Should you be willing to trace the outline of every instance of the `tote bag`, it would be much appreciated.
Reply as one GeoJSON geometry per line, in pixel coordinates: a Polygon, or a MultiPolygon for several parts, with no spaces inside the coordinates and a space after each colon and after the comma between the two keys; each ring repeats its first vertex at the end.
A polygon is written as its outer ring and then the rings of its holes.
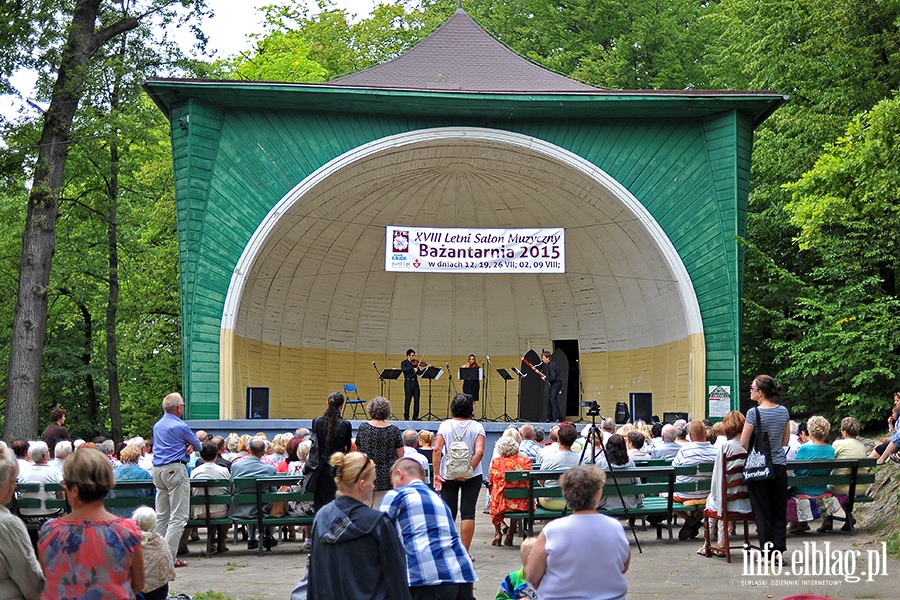
{"type": "Polygon", "coordinates": [[[769,480],[774,478],[774,473],[769,436],[767,432],[762,429],[761,417],[759,407],[756,410],[756,423],[750,450],[744,465],[744,480],[748,482],[769,480]]]}

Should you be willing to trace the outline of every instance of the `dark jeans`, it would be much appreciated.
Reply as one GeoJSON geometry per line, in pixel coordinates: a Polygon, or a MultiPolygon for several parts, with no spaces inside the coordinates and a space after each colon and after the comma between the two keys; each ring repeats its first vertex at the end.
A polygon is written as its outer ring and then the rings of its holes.
{"type": "Polygon", "coordinates": [[[546,407],[547,411],[546,418],[550,421],[556,421],[561,419],[561,413],[557,401],[562,385],[562,381],[558,381],[550,384],[550,387],[546,399],[546,407]]]}
{"type": "Polygon", "coordinates": [[[773,468],[775,477],[769,480],[754,482],[748,482],[748,487],[753,515],[759,538],[759,545],[764,548],[767,542],[771,543],[773,549],[782,552],[786,551],[786,505],[788,498],[788,491],[786,465],[774,464],[773,468]]]}
{"type": "Polygon", "coordinates": [[[480,474],[464,481],[449,480],[445,480],[442,484],[440,495],[449,508],[454,521],[455,519],[459,510],[461,520],[475,520],[476,505],[482,484],[483,477],[480,474]]]}
{"type": "Polygon", "coordinates": [[[411,586],[409,589],[412,600],[474,600],[473,583],[450,583],[430,586],[411,586]]]}
{"type": "Polygon", "coordinates": [[[409,379],[404,381],[405,398],[404,409],[404,420],[410,420],[410,415],[409,411],[410,407],[410,403],[414,398],[412,418],[414,420],[418,420],[419,416],[420,402],[420,389],[418,379],[409,379]]]}

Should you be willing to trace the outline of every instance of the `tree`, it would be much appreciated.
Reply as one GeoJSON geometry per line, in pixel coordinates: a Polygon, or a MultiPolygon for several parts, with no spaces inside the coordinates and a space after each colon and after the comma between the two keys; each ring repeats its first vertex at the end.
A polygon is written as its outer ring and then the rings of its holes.
{"type": "Polygon", "coordinates": [[[820,266],[809,276],[813,283],[798,296],[799,309],[794,318],[804,333],[795,343],[776,345],[797,394],[811,410],[842,414],[848,410],[863,421],[882,418],[883,406],[900,373],[900,300],[896,284],[900,270],[900,197],[900,97],[896,96],[853,118],[844,135],[827,147],[814,166],[786,188],[792,196],[785,209],[797,231],[800,250],[815,255],[820,266]],[[829,405],[828,399],[837,397],[837,406],[829,405]]]}
{"type": "Polygon", "coordinates": [[[59,197],[70,147],[70,132],[90,71],[92,61],[109,42],[139,26],[142,20],[157,18],[164,24],[173,21],[181,5],[190,5],[196,14],[204,10],[204,0],[149,0],[145,2],[116,2],[108,5],[99,0],[77,0],[73,5],[64,45],[60,53],[51,44],[46,52],[50,58],[58,55],[49,106],[44,116],[38,154],[28,203],[19,272],[19,286],[11,341],[4,438],[34,437],[37,427],[41,368],[48,313],[48,288],[56,242],[56,226],[59,213],[59,197]]]}

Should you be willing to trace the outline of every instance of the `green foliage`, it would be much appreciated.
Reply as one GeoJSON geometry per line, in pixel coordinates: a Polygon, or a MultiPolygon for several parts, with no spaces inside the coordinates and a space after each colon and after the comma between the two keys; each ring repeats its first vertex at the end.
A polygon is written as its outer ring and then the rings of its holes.
{"type": "Polygon", "coordinates": [[[827,147],[815,166],[794,183],[785,186],[792,198],[785,208],[792,224],[797,228],[799,247],[819,265],[808,274],[811,284],[795,297],[798,308],[788,324],[803,334],[791,343],[777,341],[773,346],[787,366],[783,375],[790,378],[796,394],[811,408],[835,414],[851,413],[864,420],[882,419],[885,402],[900,375],[900,302],[896,287],[900,258],[897,232],[900,228],[900,98],[892,98],[853,119],[844,135],[827,147]],[[824,409],[832,399],[838,401],[832,412],[824,409]]]}

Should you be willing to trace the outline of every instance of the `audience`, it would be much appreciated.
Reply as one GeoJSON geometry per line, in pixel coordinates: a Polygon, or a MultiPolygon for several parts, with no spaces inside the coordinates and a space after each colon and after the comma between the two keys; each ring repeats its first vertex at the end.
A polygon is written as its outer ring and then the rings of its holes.
{"type": "Polygon", "coordinates": [[[386,421],[391,415],[391,404],[387,399],[381,396],[377,396],[368,402],[367,411],[370,418],[368,422],[361,423],[358,428],[356,436],[356,444],[359,451],[364,453],[375,462],[376,468],[375,491],[375,502],[379,502],[384,493],[391,488],[390,473],[391,465],[404,454],[401,430],[396,426],[386,421]]]}
{"type": "Polygon", "coordinates": [[[519,430],[522,440],[519,446],[519,453],[528,458],[532,462],[534,462],[541,447],[535,440],[535,428],[530,424],[525,423],[519,430]]]}
{"type": "Polygon", "coordinates": [[[409,600],[410,596],[405,553],[395,525],[387,514],[371,508],[375,483],[375,463],[362,452],[334,452],[328,462],[333,469],[336,492],[336,498],[319,509],[314,520],[309,570],[309,598],[315,600],[331,600],[339,598],[370,598],[409,600]],[[348,560],[352,562],[352,568],[348,568],[348,560]]]}
{"type": "MultiPolygon", "coordinates": [[[[219,455],[218,447],[214,441],[204,441],[200,450],[201,462],[193,469],[190,476],[191,480],[216,479],[228,480],[231,476],[230,471],[218,464],[216,460],[219,455]]],[[[213,539],[216,546],[215,553],[221,553],[229,551],[226,542],[229,524],[214,526],[213,539]]],[[[228,516],[229,506],[224,504],[218,504],[210,508],[210,518],[219,519],[228,516]]],[[[192,518],[201,519],[206,517],[206,510],[204,506],[196,506],[192,508],[192,518]]],[[[222,487],[211,487],[208,492],[212,495],[228,495],[229,489],[222,487]]],[[[181,538],[180,547],[186,547],[189,532],[187,528],[181,538]]],[[[194,489],[191,494],[198,495],[203,493],[203,489],[194,489]]]]}
{"type": "MultiPolygon", "coordinates": [[[[858,459],[867,457],[865,447],[857,438],[860,432],[860,424],[854,417],[846,417],[841,420],[840,430],[841,437],[832,443],[836,459],[858,459]]],[[[833,517],[829,515],[823,518],[823,524],[816,530],[821,533],[833,530],[833,517]]],[[[850,491],[850,485],[834,485],[831,490],[834,494],[847,495],[850,491]]],[[[833,469],[833,474],[847,474],[851,472],[850,468],[833,469]]],[[[841,529],[849,532],[851,528],[851,521],[855,518],[851,517],[844,524],[841,529]]]]}
{"type": "MultiPolygon", "coordinates": [[[[740,445],[740,438],[745,421],[744,415],[739,411],[730,411],[722,421],[724,435],[727,439],[717,454],[710,484],[710,490],[706,502],[706,511],[712,511],[721,516],[725,508],[722,489],[723,481],[728,484],[743,480],[743,466],[748,452],[740,445]],[[726,462],[728,462],[728,469],[726,472],[726,462]]],[[[731,513],[752,513],[749,497],[749,492],[745,483],[728,488],[727,510],[731,513]]],[[[715,540],[716,549],[709,555],[725,556],[725,541],[723,521],[711,519],[710,540],[715,540]]],[[[707,547],[698,550],[698,554],[707,555],[707,547]]]]}
{"type": "Polygon", "coordinates": [[[525,578],[525,568],[536,542],[536,538],[532,537],[528,537],[520,544],[520,557],[522,564],[522,568],[516,571],[510,572],[501,583],[498,591],[495,597],[498,600],[510,600],[530,598],[537,598],[537,593],[525,578]]]}
{"type": "MultiPolygon", "coordinates": [[[[506,512],[516,512],[527,511],[528,507],[527,499],[509,499],[504,497],[504,491],[510,487],[527,487],[527,481],[510,483],[505,480],[505,475],[507,471],[531,470],[531,459],[519,453],[519,446],[516,442],[514,437],[508,436],[499,439],[494,447],[500,455],[491,461],[488,478],[489,494],[489,512],[495,529],[495,533],[492,544],[496,546],[501,546],[502,528],[506,512]]],[[[511,519],[503,544],[511,547],[520,520],[516,519],[511,519]]]]}
{"type": "MultiPolygon", "coordinates": [[[[262,461],[266,446],[266,441],[254,435],[247,444],[248,455],[245,459],[234,464],[230,473],[233,493],[246,492],[255,492],[255,487],[245,487],[239,486],[234,483],[236,479],[271,476],[275,475],[275,467],[262,461]]],[[[232,504],[228,514],[230,518],[249,519],[257,517],[257,507],[249,504],[232,504]]],[[[255,539],[257,526],[251,525],[249,529],[248,540],[248,549],[255,549],[259,547],[259,540],[255,539]]],[[[277,540],[267,532],[259,532],[260,537],[264,536],[263,543],[267,550],[277,545],[277,540]]]]}
{"type": "Polygon", "coordinates": [[[164,600],[168,597],[169,583],[176,578],[173,558],[168,544],[163,537],[154,531],[157,520],[156,511],[146,505],[135,510],[132,517],[141,530],[141,547],[143,554],[144,578],[144,585],[141,591],[145,600],[164,600]]]}
{"type": "MultiPolygon", "coordinates": [[[[714,463],[718,452],[706,439],[706,428],[701,421],[692,421],[685,427],[692,440],[688,443],[683,445],[672,462],[672,466],[697,466],[704,463],[714,463]]],[[[684,524],[679,533],[679,539],[683,541],[698,536],[702,522],[702,511],[695,511],[689,514],[675,512],[684,519],[684,524]]],[[[678,492],[672,497],[675,501],[690,505],[705,504],[708,491],[698,490],[696,491],[678,492]]],[[[698,473],[694,475],[678,475],[675,480],[680,483],[699,483],[705,479],[710,479],[711,474],[698,473]]]]}
{"type": "MultiPolygon", "coordinates": [[[[46,443],[42,441],[34,441],[29,445],[28,454],[32,461],[29,470],[18,478],[18,483],[34,483],[39,484],[39,490],[23,492],[20,495],[24,498],[32,498],[40,500],[40,506],[35,508],[21,508],[20,513],[26,523],[39,525],[54,517],[63,514],[64,508],[49,508],[45,505],[47,500],[57,497],[63,498],[63,492],[55,493],[45,490],[44,486],[49,483],[60,483],[63,479],[63,473],[56,468],[48,464],[50,457],[49,450],[46,443]]],[[[37,529],[29,529],[29,535],[33,542],[37,543],[38,533],[37,529]]]]}
{"type": "Polygon", "coordinates": [[[552,600],[568,598],[625,598],[628,588],[625,576],[630,562],[630,548],[622,525],[613,518],[597,513],[597,508],[602,498],[606,477],[604,472],[594,465],[574,466],[559,479],[563,494],[571,514],[545,524],[539,536],[524,568],[525,577],[538,593],[541,600],[552,600]]]}
{"type": "Polygon", "coordinates": [[[95,449],[81,448],[66,460],[64,467],[64,486],[72,512],[65,516],[48,521],[40,530],[39,555],[46,579],[44,598],[131,598],[144,587],[144,569],[140,530],[134,521],[117,517],[104,509],[103,500],[114,485],[113,470],[106,456],[95,449]]]}
{"type": "Polygon", "coordinates": [[[11,501],[15,492],[18,464],[14,457],[14,453],[4,443],[0,441],[0,598],[11,600],[39,600],[44,584],[44,576],[23,522],[9,511],[4,505],[11,501]]]}
{"type": "Polygon", "coordinates": [[[416,448],[419,439],[418,434],[415,429],[407,429],[402,433],[403,453],[403,458],[414,460],[421,465],[425,473],[425,479],[427,482],[430,478],[430,468],[428,459],[421,453],[416,448]]]}
{"type": "MultiPolygon", "coordinates": [[[[800,446],[797,452],[797,460],[830,460],[835,458],[835,449],[825,441],[830,431],[830,423],[823,416],[813,416],[808,419],[807,424],[811,441],[800,446]]],[[[792,487],[790,491],[792,496],[819,496],[826,493],[828,486],[822,485],[792,487]]],[[[810,529],[809,523],[805,521],[791,522],[788,527],[788,533],[802,533],[810,529]]],[[[808,475],[827,475],[831,469],[795,469],[794,474],[799,476],[808,475]]]]}
{"type": "Polygon", "coordinates": [[[677,430],[675,425],[667,424],[662,427],[661,432],[662,443],[654,448],[650,458],[655,459],[660,459],[673,460],[681,448],[681,444],[676,442],[677,434],[677,430]]]}
{"type": "Polygon", "coordinates": [[[645,444],[647,444],[647,439],[641,431],[635,430],[629,432],[626,439],[629,457],[632,461],[641,460],[646,460],[651,458],[651,453],[645,450],[645,444]]]}
{"type": "Polygon", "coordinates": [[[451,512],[439,495],[424,483],[424,471],[418,462],[405,457],[395,462],[391,469],[391,478],[393,489],[384,496],[380,508],[397,527],[406,556],[409,590],[412,599],[428,600],[446,598],[465,600],[473,599],[473,584],[477,579],[471,560],[457,532],[451,512]]]}
{"type": "MultiPolygon", "coordinates": [[[[113,469],[115,482],[132,481],[145,481],[152,482],[152,475],[138,465],[138,461],[141,455],[141,448],[134,445],[127,445],[120,453],[121,464],[113,469]]],[[[152,497],[154,494],[153,485],[143,489],[115,489],[110,491],[109,497],[129,498],[142,497],[152,497]]],[[[132,515],[132,510],[127,508],[113,508],[109,511],[120,517],[128,517],[132,515]]]]}
{"type": "MultiPolygon", "coordinates": [[[[571,450],[572,445],[579,436],[574,425],[567,421],[559,425],[558,436],[558,450],[549,454],[541,463],[541,471],[566,471],[577,465],[580,458],[579,454],[571,450]]],[[[563,510],[566,505],[565,499],[547,498],[540,498],[539,502],[542,507],[551,510],[563,510]]],[[[558,486],[558,480],[547,480],[541,483],[548,487],[558,486]]]]}
{"type": "MultiPolygon", "coordinates": [[[[618,434],[612,434],[606,442],[605,454],[598,459],[597,466],[605,470],[612,470],[613,474],[606,479],[613,477],[612,483],[622,485],[632,485],[638,482],[636,477],[615,477],[615,469],[635,468],[635,464],[629,455],[624,438],[618,434]]],[[[604,495],[600,503],[600,508],[608,510],[615,510],[623,508],[623,499],[625,508],[636,508],[642,505],[644,498],[640,495],[625,495],[620,498],[617,490],[604,495]]],[[[643,435],[633,430],[629,435],[634,434],[640,436],[643,440],[643,435]]]]}

